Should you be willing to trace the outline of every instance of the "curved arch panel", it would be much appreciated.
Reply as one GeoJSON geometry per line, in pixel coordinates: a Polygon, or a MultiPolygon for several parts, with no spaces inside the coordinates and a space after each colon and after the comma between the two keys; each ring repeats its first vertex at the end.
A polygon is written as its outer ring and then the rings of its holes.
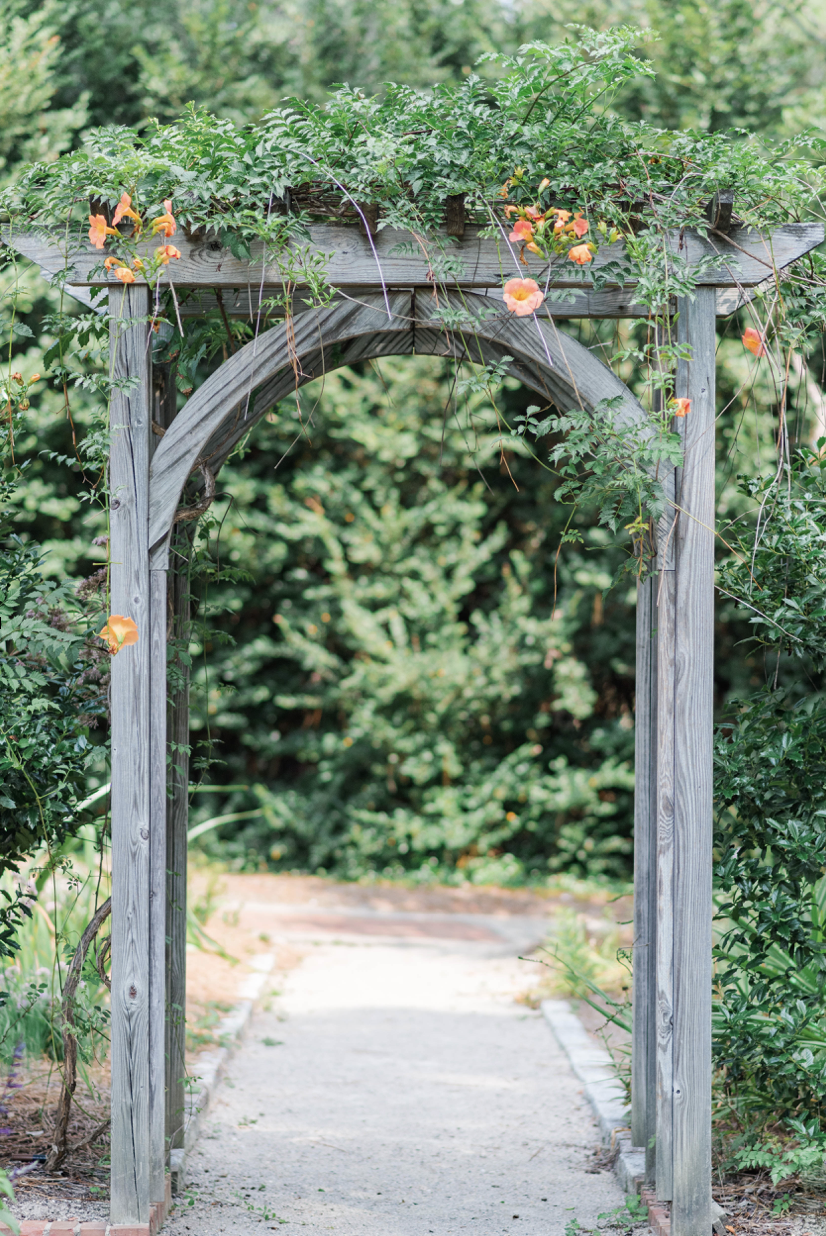
{"type": "Polygon", "coordinates": [[[173,422],[156,451],[151,464],[148,542],[156,568],[165,565],[167,541],[185,483],[196,467],[205,462],[216,473],[241,437],[276,403],[302,385],[338,367],[383,355],[420,354],[451,356],[483,364],[510,356],[509,373],[561,409],[577,406],[591,412],[603,399],[621,398],[620,419],[641,424],[647,420],[644,410],[621,380],[582,344],[558,331],[556,324],[529,317],[519,319],[505,311],[491,316],[489,301],[471,296],[441,296],[440,309],[432,296],[390,293],[389,315],[382,295],[338,303],[323,310],[307,310],[246,344],[207,379],[173,422]],[[445,304],[462,317],[460,326],[446,328],[439,318],[445,304]]]}

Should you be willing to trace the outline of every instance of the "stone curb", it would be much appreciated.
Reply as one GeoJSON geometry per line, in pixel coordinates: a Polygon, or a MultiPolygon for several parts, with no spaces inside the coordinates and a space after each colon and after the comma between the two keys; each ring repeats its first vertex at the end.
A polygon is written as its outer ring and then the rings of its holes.
{"type": "Polygon", "coordinates": [[[183,1192],[186,1155],[191,1152],[200,1134],[202,1121],[217,1087],[223,1077],[228,1063],[244,1036],[251,1018],[255,1002],[259,997],[275,965],[275,954],[261,954],[251,959],[248,963],[256,972],[246,977],[239,987],[239,998],[232,1010],[221,1019],[215,1032],[223,1046],[199,1056],[197,1063],[199,1087],[191,1096],[186,1117],[183,1149],[171,1151],[170,1162],[173,1194],[183,1192]]]}
{"type": "Polygon", "coordinates": [[[633,1146],[628,1123],[628,1111],[621,1086],[617,1080],[608,1052],[594,1043],[567,1001],[546,999],[541,1005],[541,1010],[560,1046],[567,1056],[574,1072],[583,1084],[585,1096],[593,1108],[604,1144],[617,1152],[614,1164],[614,1173],[624,1193],[640,1193],[644,1181],[645,1165],[645,1149],[633,1146]]]}

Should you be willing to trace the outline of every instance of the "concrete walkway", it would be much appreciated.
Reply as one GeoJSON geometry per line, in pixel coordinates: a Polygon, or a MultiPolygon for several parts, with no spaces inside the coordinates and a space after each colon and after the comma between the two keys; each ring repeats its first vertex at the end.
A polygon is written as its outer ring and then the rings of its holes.
{"type": "Polygon", "coordinates": [[[513,1002],[537,978],[533,968],[516,957],[540,942],[544,923],[530,918],[312,909],[256,905],[256,920],[268,919],[272,940],[299,949],[304,960],[272,984],[280,991],[269,1011],[258,1012],[204,1123],[204,1134],[188,1162],[189,1195],[163,1228],[173,1236],[254,1233],[290,1227],[343,1236],[446,1236],[457,1232],[561,1236],[570,1219],[592,1228],[598,1215],[624,1200],[610,1172],[593,1168],[597,1130],[578,1083],[540,1014],[513,1002]]]}

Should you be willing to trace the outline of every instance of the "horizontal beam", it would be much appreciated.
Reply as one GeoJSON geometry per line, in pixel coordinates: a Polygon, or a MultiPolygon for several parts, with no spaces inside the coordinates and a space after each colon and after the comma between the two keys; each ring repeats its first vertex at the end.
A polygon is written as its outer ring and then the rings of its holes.
{"type": "MultiPolygon", "coordinates": [[[[339,288],[377,289],[384,284],[396,288],[426,288],[434,285],[431,264],[412,234],[386,228],[370,239],[356,227],[320,225],[309,228],[310,242],[291,245],[297,270],[303,261],[322,262],[329,282],[339,288]]],[[[678,260],[694,267],[712,255],[724,259],[719,269],[700,272],[698,284],[731,289],[753,287],[820,244],[825,236],[822,223],[786,224],[765,237],[749,228],[736,229],[729,235],[700,236],[696,231],[669,232],[665,241],[678,260]]],[[[441,286],[467,288],[500,288],[505,280],[516,275],[530,275],[555,288],[574,288],[583,293],[589,286],[589,275],[626,259],[624,242],[602,246],[590,267],[576,268],[567,258],[555,257],[551,266],[527,252],[524,265],[504,238],[483,238],[477,228],[467,228],[464,238],[448,247],[450,274],[437,279],[441,286]]],[[[237,258],[216,241],[194,242],[175,236],[182,258],[169,264],[168,272],[177,288],[250,289],[256,299],[261,286],[268,291],[282,288],[282,273],[276,263],[265,263],[263,245],[254,246],[250,260],[237,258]]],[[[102,253],[84,241],[69,245],[62,236],[4,228],[2,237],[9,245],[47,271],[68,271],[69,286],[103,286],[117,281],[102,268],[102,253]]],[[[158,241],[148,241],[137,247],[144,256],[151,253],[158,241]]],[[[435,264],[441,255],[432,252],[429,256],[435,264]]]]}
{"type": "MultiPolygon", "coordinates": [[[[546,301],[538,311],[538,316],[560,320],[591,319],[595,320],[648,318],[648,306],[634,302],[630,292],[620,289],[601,291],[568,291],[567,299],[558,301],[546,301]]],[[[179,303],[178,311],[181,319],[196,319],[222,308],[228,318],[255,321],[258,316],[259,288],[229,289],[221,293],[222,307],[214,290],[203,288],[179,303]]],[[[716,317],[726,318],[751,301],[761,285],[741,293],[737,288],[716,289],[716,317]]],[[[102,314],[108,312],[106,302],[93,302],[94,288],[74,286],[66,289],[68,295],[86,307],[102,314]]],[[[374,294],[375,289],[351,288],[334,296],[335,303],[345,299],[358,301],[361,297],[374,294]]],[[[501,292],[497,289],[475,289],[472,294],[502,303],[501,292]]],[[[283,312],[262,312],[260,322],[270,324],[283,318],[283,312]]],[[[312,305],[298,294],[293,301],[293,312],[302,312],[312,305]]],[[[41,274],[49,283],[55,278],[55,272],[41,268],[41,274]]],[[[399,289],[388,289],[393,296],[399,289]]]]}

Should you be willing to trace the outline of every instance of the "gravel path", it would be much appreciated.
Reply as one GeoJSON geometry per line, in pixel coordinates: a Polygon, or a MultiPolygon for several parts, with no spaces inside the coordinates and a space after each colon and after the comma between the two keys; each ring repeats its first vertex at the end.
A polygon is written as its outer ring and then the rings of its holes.
{"type": "Polygon", "coordinates": [[[205,1121],[204,1133],[188,1163],[189,1191],[163,1230],[172,1236],[256,1233],[288,1226],[343,1236],[447,1236],[451,1233],[561,1235],[571,1218],[593,1227],[597,1214],[623,1202],[611,1172],[594,1170],[597,1131],[577,1082],[540,1015],[513,1001],[536,976],[516,955],[538,942],[537,920],[475,916],[435,917],[417,914],[297,917],[291,922],[273,908],[273,934],[301,949],[305,959],[276,983],[280,991],[270,1010],[258,1012],[205,1121]]]}

